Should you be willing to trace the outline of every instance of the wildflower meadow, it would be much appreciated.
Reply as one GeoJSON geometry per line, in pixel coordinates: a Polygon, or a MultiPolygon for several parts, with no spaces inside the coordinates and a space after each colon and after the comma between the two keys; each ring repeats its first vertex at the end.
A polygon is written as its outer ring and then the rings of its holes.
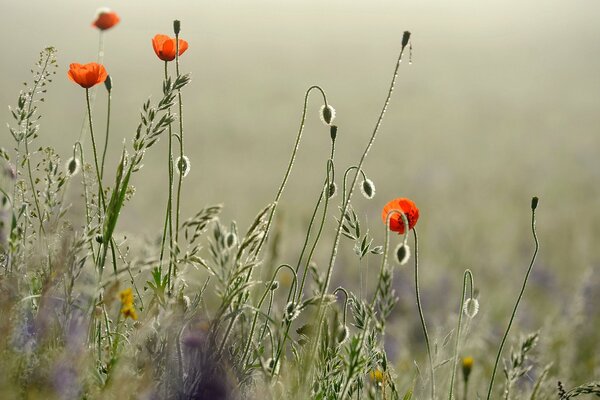
{"type": "MultiPolygon", "coordinates": [[[[427,195],[426,188],[452,148],[440,144],[439,158],[425,161],[427,168],[411,169],[425,145],[438,145],[400,123],[388,124],[388,113],[411,114],[411,71],[420,68],[420,53],[428,60],[418,29],[403,26],[391,40],[396,54],[386,54],[386,74],[374,115],[368,106],[360,115],[370,126],[351,139],[342,100],[322,82],[309,83],[290,103],[278,102],[251,121],[268,121],[273,114],[285,114],[290,122],[284,136],[288,150],[272,170],[274,148],[267,136],[250,138],[261,149],[236,141],[235,161],[220,169],[195,156],[200,137],[223,134],[217,130],[204,131],[195,123],[203,83],[216,78],[191,72],[190,55],[206,46],[185,33],[195,23],[184,16],[144,30],[145,41],[127,43],[148,53],[154,74],[143,78],[154,94],[137,100],[133,109],[126,100],[129,82],[110,71],[137,68],[135,57],[111,57],[115,40],[128,41],[118,30],[129,22],[116,10],[103,8],[87,23],[99,38],[79,54],[64,54],[54,46],[26,50],[34,64],[16,78],[25,82],[4,114],[7,126],[0,142],[0,399],[528,399],[600,398],[600,314],[596,208],[586,209],[587,220],[569,217],[568,211],[577,207],[546,186],[517,184],[523,176],[509,166],[520,154],[503,154],[497,144],[505,184],[481,189],[512,202],[493,210],[485,201],[470,203],[460,178],[452,177],[450,186],[466,199],[458,201],[427,195]],[[54,133],[44,127],[48,104],[64,104],[81,129],[54,133]],[[266,202],[234,221],[226,203],[206,201],[234,187],[243,187],[231,207],[239,212],[258,198],[266,202]],[[66,84],[76,103],[70,103],[53,93],[56,83],[66,84]],[[383,163],[377,149],[383,136],[393,158],[383,163]],[[140,189],[155,207],[141,211],[136,202],[140,189]],[[250,172],[249,158],[265,165],[264,176],[250,172]],[[209,188],[200,171],[222,177],[209,188]],[[53,146],[52,135],[69,144],[66,152],[53,146]],[[316,149],[306,136],[319,139],[316,149]]],[[[588,204],[597,204],[596,182],[589,182],[588,204]]],[[[242,77],[252,57],[235,59],[242,77]]],[[[203,151],[217,156],[231,151],[212,145],[203,151]]],[[[486,167],[465,157],[467,171],[486,167]]],[[[335,50],[336,34],[322,38],[335,50]]],[[[217,125],[226,131],[229,121],[221,118],[217,125]]],[[[233,107],[227,115],[245,112],[233,107]]]]}

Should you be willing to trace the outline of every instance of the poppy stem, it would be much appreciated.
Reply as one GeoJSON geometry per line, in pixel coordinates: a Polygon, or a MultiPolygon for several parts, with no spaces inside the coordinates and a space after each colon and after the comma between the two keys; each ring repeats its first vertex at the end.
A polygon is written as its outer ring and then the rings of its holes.
{"type": "Polygon", "coordinates": [[[507,327],[498,350],[489,386],[487,396],[487,400],[491,398],[492,391],[496,372],[503,348],[515,317],[520,302],[522,298],[533,266],[536,259],[539,248],[539,242],[537,236],[536,230],[535,209],[537,205],[537,198],[534,198],[535,202],[535,206],[532,205],[531,229],[535,244],[535,249],[528,269],[524,279],[522,287],[513,310],[507,327]]]}
{"type": "Polygon", "coordinates": [[[435,384],[434,369],[433,360],[431,352],[429,336],[427,330],[426,324],[422,308],[420,296],[420,290],[418,268],[418,239],[417,232],[415,228],[413,228],[413,232],[415,244],[415,249],[414,264],[415,268],[414,272],[415,280],[415,287],[416,301],[420,319],[424,335],[429,362],[430,366],[431,392],[431,396],[432,400],[436,398],[435,395],[435,384]]]}
{"type": "MultiPolygon", "coordinates": [[[[170,122],[168,125],[168,199],[162,237],[161,246],[159,269],[162,275],[162,265],[164,254],[167,231],[168,227],[169,239],[169,262],[167,278],[167,286],[169,293],[171,289],[172,259],[173,241],[172,208],[173,184],[173,167],[172,144],[172,127],[170,122]]],[[[164,69],[164,79],[168,81],[168,64],[165,60],[164,69]]],[[[170,107],[167,112],[170,116],[170,107]]]]}
{"type": "MultiPolygon", "coordinates": [[[[178,178],[175,219],[176,217],[175,230],[175,243],[178,243],[179,234],[180,208],[180,204],[182,185],[184,170],[182,167],[184,158],[184,146],[183,111],[181,89],[178,89],[179,127],[179,153],[180,151],[179,161],[177,166],[179,174],[178,178]]],[[[176,58],[175,56],[176,72],[177,78],[180,78],[179,57],[179,32],[176,32],[176,58]]],[[[176,274],[176,267],[173,273],[176,274]]],[[[185,167],[189,169],[189,166],[185,167]]]]}
{"type": "Polygon", "coordinates": [[[93,125],[91,108],[89,88],[86,88],[86,99],[88,115],[88,120],[90,131],[90,137],[91,135],[93,153],[96,172],[99,189],[99,197],[101,201],[102,211],[105,212],[106,210],[105,200],[102,182],[98,160],[97,149],[95,138],[93,130],[93,125]]]}
{"type": "Polygon", "coordinates": [[[473,288],[474,284],[473,279],[473,275],[470,269],[465,269],[463,277],[463,281],[461,301],[459,307],[459,314],[456,334],[456,338],[454,352],[454,357],[453,366],[450,385],[450,389],[448,399],[453,400],[454,398],[454,386],[457,364],[458,366],[459,343],[460,339],[463,308],[465,301],[467,282],[469,283],[470,291],[470,298],[473,298],[473,288]]]}
{"type": "Polygon", "coordinates": [[[110,124],[111,108],[112,90],[108,90],[107,111],[107,118],[105,138],[104,148],[103,151],[101,164],[100,177],[103,178],[104,168],[109,138],[110,124]]]}

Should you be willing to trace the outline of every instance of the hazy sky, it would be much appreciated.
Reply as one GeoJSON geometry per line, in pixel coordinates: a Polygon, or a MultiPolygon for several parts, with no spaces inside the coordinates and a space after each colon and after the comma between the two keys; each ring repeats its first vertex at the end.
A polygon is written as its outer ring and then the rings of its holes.
{"type": "MultiPolygon", "coordinates": [[[[150,40],[155,33],[172,33],[172,19],[182,20],[182,35],[191,46],[182,59],[182,70],[192,72],[193,80],[184,95],[188,152],[192,162],[186,205],[191,209],[208,202],[225,201],[235,218],[248,218],[248,210],[258,210],[271,198],[281,176],[297,127],[304,90],[312,84],[323,84],[338,112],[341,136],[340,160],[346,164],[356,157],[370,131],[384,97],[404,29],[413,32],[414,64],[403,66],[399,85],[378,143],[368,165],[382,179],[395,179],[409,168],[421,171],[416,183],[430,187],[412,186],[414,196],[445,192],[446,174],[472,190],[475,181],[488,191],[506,159],[524,167],[544,163],[545,171],[523,176],[528,180],[567,170],[580,175],[579,167],[591,172],[599,143],[597,132],[600,121],[600,3],[594,0],[509,1],[505,0],[431,1],[164,1],[0,0],[2,49],[0,60],[0,106],[12,105],[40,49],[47,45],[57,46],[60,69],[43,106],[44,117],[39,144],[55,144],[64,155],[78,135],[84,113],[83,91],[65,78],[69,63],[95,61],[99,34],[90,26],[97,8],[106,5],[119,13],[123,21],[105,34],[105,65],[114,79],[113,144],[110,157],[114,161],[124,137],[130,138],[137,124],[139,107],[149,95],[159,95],[163,66],[152,51],[150,40]],[[468,176],[473,167],[466,160],[478,160],[479,177],[468,176]],[[554,152],[561,154],[556,159],[539,157],[554,152]],[[403,154],[410,145],[411,155],[403,154]]],[[[142,179],[163,180],[162,149],[148,155],[144,174],[137,179],[138,195],[128,217],[135,222],[142,210],[163,208],[158,185],[141,186],[142,179]]],[[[300,158],[305,176],[322,173],[328,143],[315,134],[326,135],[314,115],[309,121],[305,153],[300,158]]],[[[95,112],[99,126],[103,126],[105,94],[99,94],[95,112]]],[[[298,202],[304,188],[291,186],[291,203],[298,202]]],[[[0,138],[0,146],[11,147],[8,130],[0,138]]],[[[391,195],[394,189],[381,186],[382,193],[391,195]]],[[[320,107],[316,99],[312,106],[313,114],[320,107]]]]}

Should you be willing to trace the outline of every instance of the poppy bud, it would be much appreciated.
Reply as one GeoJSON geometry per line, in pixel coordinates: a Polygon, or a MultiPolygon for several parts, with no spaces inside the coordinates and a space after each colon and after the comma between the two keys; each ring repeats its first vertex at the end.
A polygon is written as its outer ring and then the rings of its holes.
{"type": "Polygon", "coordinates": [[[80,169],[80,161],[76,157],[72,157],[67,161],[66,165],[67,175],[72,176],[78,173],[80,169]]]}
{"type": "Polygon", "coordinates": [[[329,199],[334,198],[337,193],[337,186],[333,181],[329,186],[327,191],[327,195],[329,199]]]}
{"type": "Polygon", "coordinates": [[[478,312],[479,308],[479,303],[477,299],[473,298],[468,298],[465,302],[463,306],[463,311],[467,317],[472,318],[474,318],[478,312]]]}
{"type": "Polygon", "coordinates": [[[237,237],[233,232],[229,232],[225,238],[225,244],[228,250],[234,247],[237,242],[237,237]]]}
{"type": "Polygon", "coordinates": [[[404,48],[408,43],[410,39],[411,33],[409,31],[405,31],[403,34],[402,43],[402,48],[404,48]]]}
{"type": "Polygon", "coordinates": [[[366,179],[362,181],[361,186],[361,191],[364,197],[368,199],[372,199],[374,197],[375,193],[375,186],[373,182],[369,179],[366,179]]]}
{"type": "Polygon", "coordinates": [[[300,311],[294,302],[289,302],[286,306],[284,318],[286,321],[290,322],[297,318],[299,316],[300,312],[300,311]]]}
{"type": "Polygon", "coordinates": [[[112,79],[110,75],[107,75],[105,82],[104,80],[104,84],[105,86],[107,91],[110,93],[112,89],[112,79]]]}
{"type": "Polygon", "coordinates": [[[400,243],[397,247],[395,251],[396,260],[400,266],[405,265],[408,261],[410,257],[410,249],[408,245],[404,243],[400,243]]]}
{"type": "Polygon", "coordinates": [[[179,20],[174,20],[173,22],[173,26],[175,35],[178,35],[180,32],[180,28],[181,24],[179,20]]]}
{"type": "Polygon", "coordinates": [[[279,363],[278,361],[276,365],[275,362],[275,360],[273,358],[269,358],[266,363],[267,367],[267,371],[272,374],[277,375],[279,371],[279,363]]]}
{"type": "Polygon", "coordinates": [[[335,109],[330,105],[324,106],[326,105],[323,105],[320,110],[320,118],[322,122],[326,125],[330,126],[334,119],[335,119],[336,113],[335,109]]]}
{"type": "Polygon", "coordinates": [[[182,156],[184,157],[179,157],[176,162],[178,173],[182,175],[184,177],[186,177],[189,172],[190,172],[191,166],[189,159],[187,156],[182,156]]]}
{"type": "Polygon", "coordinates": [[[335,125],[331,125],[330,128],[330,132],[331,140],[334,141],[336,140],[337,135],[337,131],[338,127],[335,125]]]}
{"type": "Polygon", "coordinates": [[[349,330],[347,326],[345,325],[340,325],[338,328],[338,333],[337,331],[336,339],[338,344],[341,345],[348,339],[349,335],[349,330]]]}
{"type": "Polygon", "coordinates": [[[538,197],[533,197],[531,201],[531,209],[534,210],[536,209],[538,205],[539,199],[538,197]]]}

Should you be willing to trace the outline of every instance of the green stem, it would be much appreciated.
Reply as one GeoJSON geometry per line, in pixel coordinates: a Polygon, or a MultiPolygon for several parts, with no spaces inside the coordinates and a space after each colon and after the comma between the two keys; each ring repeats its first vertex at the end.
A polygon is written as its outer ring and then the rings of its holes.
{"type": "Polygon", "coordinates": [[[522,298],[533,266],[539,249],[539,242],[537,236],[535,222],[536,224],[535,215],[535,207],[532,206],[531,228],[535,244],[535,249],[528,269],[526,274],[518,297],[514,307],[507,327],[498,350],[492,374],[487,395],[487,400],[491,398],[496,371],[502,351],[516,314],[519,304],[522,298]]]}
{"type": "Polygon", "coordinates": [[[461,330],[462,317],[464,304],[466,300],[466,294],[467,280],[469,281],[470,293],[470,298],[473,298],[473,286],[474,286],[472,273],[470,269],[466,269],[463,276],[463,281],[461,301],[459,307],[459,314],[457,327],[453,361],[453,366],[450,385],[450,389],[448,399],[453,400],[454,398],[453,394],[454,390],[454,386],[456,371],[458,363],[459,345],[461,330]]]}
{"type": "Polygon", "coordinates": [[[95,166],[99,189],[99,197],[101,201],[101,209],[103,213],[106,212],[106,207],[101,175],[100,174],[100,169],[98,160],[97,149],[95,138],[93,130],[93,125],[91,108],[89,90],[90,89],[86,88],[86,100],[88,112],[88,121],[90,130],[90,134],[92,142],[93,153],[95,166]]]}
{"type": "Polygon", "coordinates": [[[415,286],[416,300],[421,323],[424,335],[426,346],[430,367],[431,392],[431,396],[432,400],[436,399],[435,394],[435,381],[433,360],[431,352],[430,343],[421,303],[420,294],[419,278],[418,269],[418,239],[417,232],[415,228],[413,228],[413,232],[415,244],[415,251],[414,262],[415,268],[414,272],[415,278],[415,286]]]}
{"type": "Polygon", "coordinates": [[[101,164],[100,177],[103,178],[104,168],[105,164],[105,160],[108,146],[109,138],[110,124],[111,108],[111,104],[112,92],[110,89],[108,92],[107,116],[106,130],[104,147],[103,151],[101,164]]]}
{"type": "MultiPolygon", "coordinates": [[[[175,227],[175,243],[178,244],[180,220],[180,204],[183,176],[183,172],[177,164],[177,166],[179,173],[178,178],[175,216],[176,220],[175,227]]],[[[181,89],[179,89],[178,92],[179,124],[179,140],[180,162],[182,162],[184,156],[183,111],[181,89]]],[[[176,35],[176,74],[178,79],[180,77],[179,60],[179,37],[177,32],[176,35]]]]}
{"type": "MultiPolygon", "coordinates": [[[[173,167],[172,144],[172,128],[169,122],[168,129],[168,198],[161,245],[159,268],[162,275],[162,265],[164,254],[166,237],[168,227],[169,239],[169,262],[167,278],[167,287],[170,293],[171,287],[172,261],[173,239],[172,210],[173,180],[173,167]]],[[[164,67],[164,75],[166,81],[168,78],[168,62],[165,60],[164,67]]],[[[170,115],[170,107],[167,114],[170,115]]]]}

